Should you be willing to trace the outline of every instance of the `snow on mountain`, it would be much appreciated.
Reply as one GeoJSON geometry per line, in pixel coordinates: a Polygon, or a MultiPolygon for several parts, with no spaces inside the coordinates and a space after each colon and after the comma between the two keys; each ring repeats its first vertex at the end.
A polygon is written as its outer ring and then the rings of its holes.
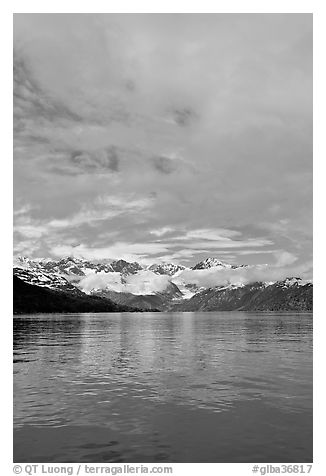
{"type": "Polygon", "coordinates": [[[309,280],[304,280],[298,277],[294,277],[290,278],[286,278],[285,280],[282,281],[279,281],[277,284],[283,288],[297,287],[309,285],[312,285],[312,282],[309,280]]]}
{"type": "Polygon", "coordinates": [[[230,311],[234,310],[245,311],[304,311],[311,312],[313,307],[313,287],[312,283],[303,284],[295,278],[266,284],[261,282],[250,283],[239,286],[232,285],[209,288],[197,293],[190,299],[172,303],[173,311],[230,311]]]}
{"type": "Polygon", "coordinates": [[[105,272],[112,272],[113,268],[110,264],[103,262],[92,262],[82,259],[69,257],[58,260],[44,259],[38,259],[32,260],[26,257],[19,257],[14,260],[14,265],[17,267],[42,271],[46,273],[54,273],[72,276],[84,276],[92,273],[105,272]]]}
{"type": "Polygon", "coordinates": [[[202,291],[208,287],[210,283],[206,283],[206,273],[214,272],[214,270],[229,270],[240,268],[247,265],[236,266],[223,262],[216,258],[212,257],[209,257],[190,268],[181,267],[172,277],[172,282],[175,283],[183,294],[183,299],[189,299],[197,293],[202,291]]]}
{"type": "Polygon", "coordinates": [[[159,264],[154,264],[148,267],[149,270],[152,271],[157,274],[160,274],[172,276],[176,274],[179,271],[186,269],[184,266],[171,263],[161,263],[159,264]]]}
{"type": "Polygon", "coordinates": [[[216,258],[209,257],[202,261],[196,264],[195,266],[190,269],[195,270],[207,269],[215,267],[228,268],[236,268],[239,266],[235,266],[221,261],[216,258]]]}
{"type": "Polygon", "coordinates": [[[249,283],[257,282],[262,286],[267,287],[275,284],[279,287],[286,288],[297,288],[310,283],[299,278],[294,277],[281,280],[277,269],[273,269],[272,275],[267,265],[250,266],[246,265],[235,266],[211,257],[200,262],[191,268],[171,263],[163,263],[155,264],[145,267],[136,262],[130,263],[121,259],[112,261],[104,260],[93,262],[78,258],[67,257],[58,260],[44,259],[30,259],[26,257],[19,257],[14,260],[14,274],[27,283],[64,291],[93,293],[104,292],[127,293],[138,296],[163,294],[171,295],[171,299],[181,299],[188,300],[196,294],[212,288],[229,290],[243,287],[249,283]]]}
{"type": "Polygon", "coordinates": [[[153,294],[160,292],[164,292],[171,283],[169,277],[185,269],[185,267],[169,263],[155,264],[149,267],[145,268],[135,261],[131,263],[121,259],[109,262],[92,262],[77,258],[67,257],[59,260],[43,259],[36,259],[32,260],[26,257],[19,257],[14,260],[15,274],[22,279],[31,284],[49,287],[55,289],[62,289],[67,288],[66,282],[72,283],[84,292],[88,293],[101,290],[109,290],[117,292],[128,292],[136,295],[153,294]],[[29,271],[22,274],[22,270],[29,271]]]}
{"type": "MultiPolygon", "coordinates": [[[[130,262],[120,259],[109,262],[105,260],[94,262],[89,261],[79,258],[67,257],[59,260],[43,259],[35,259],[33,260],[23,256],[20,256],[15,259],[14,264],[16,267],[40,270],[46,273],[55,273],[67,275],[84,276],[89,274],[102,272],[106,273],[113,272],[117,272],[123,275],[130,275],[146,269],[156,274],[173,276],[179,272],[188,269],[184,266],[172,263],[159,263],[144,267],[140,264],[136,262],[130,262]]],[[[220,261],[216,258],[209,258],[197,264],[191,269],[195,270],[208,269],[213,267],[232,268],[237,268],[234,266],[220,261]]]]}
{"type": "Polygon", "coordinates": [[[128,275],[135,274],[139,271],[143,270],[143,268],[139,263],[135,262],[131,263],[121,259],[119,260],[113,261],[109,264],[114,272],[118,272],[124,275],[128,275]]]}
{"type": "Polygon", "coordinates": [[[65,291],[70,293],[77,294],[80,292],[78,288],[65,278],[61,275],[56,273],[46,273],[43,271],[33,268],[35,269],[30,268],[14,267],[13,271],[15,276],[16,276],[26,283],[55,290],[65,291]]]}
{"type": "Polygon", "coordinates": [[[14,258],[14,267],[16,267],[26,269],[42,269],[42,266],[49,262],[51,262],[51,260],[43,259],[38,259],[32,260],[27,257],[23,256],[19,256],[14,258]]]}

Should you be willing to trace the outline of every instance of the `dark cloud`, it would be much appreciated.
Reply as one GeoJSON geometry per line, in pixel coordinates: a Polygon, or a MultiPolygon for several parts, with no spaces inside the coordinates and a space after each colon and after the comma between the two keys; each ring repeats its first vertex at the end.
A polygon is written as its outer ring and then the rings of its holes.
{"type": "Polygon", "coordinates": [[[28,134],[26,136],[26,140],[28,140],[34,143],[41,144],[51,144],[51,142],[49,138],[40,135],[28,134]]]}
{"type": "Polygon", "coordinates": [[[26,119],[30,120],[33,116],[38,121],[43,118],[51,122],[61,118],[67,119],[78,122],[82,120],[81,116],[70,109],[59,101],[52,98],[41,88],[36,80],[33,76],[29,68],[25,59],[23,59],[17,51],[14,51],[13,69],[14,83],[13,91],[14,99],[14,125],[19,128],[19,121],[26,119]]]}
{"type": "Polygon", "coordinates": [[[102,150],[92,151],[75,150],[70,153],[67,166],[71,165],[77,168],[77,172],[83,173],[94,172],[113,172],[115,173],[119,171],[119,166],[120,160],[118,151],[116,147],[113,146],[102,150]]]}
{"type": "Polygon", "coordinates": [[[161,156],[160,157],[156,157],[152,159],[153,164],[155,169],[160,172],[160,173],[169,175],[176,171],[178,167],[178,165],[175,160],[167,157],[161,156]]]}
{"type": "Polygon", "coordinates": [[[119,170],[119,161],[120,161],[117,150],[115,147],[113,147],[105,152],[107,152],[107,165],[110,170],[114,172],[118,172],[119,170]]]}
{"type": "Polygon", "coordinates": [[[75,168],[70,168],[66,166],[51,165],[47,167],[47,171],[58,176],[67,177],[67,176],[76,177],[82,174],[82,170],[75,168]]]}
{"type": "Polygon", "coordinates": [[[124,85],[127,91],[132,92],[134,92],[136,89],[136,85],[134,81],[130,79],[127,79],[124,83],[124,85]]]}
{"type": "MultiPolygon", "coordinates": [[[[33,67],[29,65],[28,56],[21,51],[14,50],[13,63],[13,71],[14,83],[13,87],[14,107],[14,130],[18,132],[24,129],[23,122],[28,120],[29,122],[33,120],[36,124],[55,123],[61,120],[68,121],[72,123],[101,125],[113,122],[128,124],[130,121],[130,115],[121,103],[116,103],[113,111],[106,111],[104,117],[100,110],[95,110],[91,102],[85,104],[81,110],[79,102],[67,105],[64,100],[54,96],[41,86],[33,73],[33,67]],[[80,112],[77,112],[78,107],[80,112]]],[[[129,91],[133,91],[135,86],[132,80],[127,80],[125,84],[125,89],[129,91]]]]}
{"type": "Polygon", "coordinates": [[[184,108],[182,109],[177,109],[173,111],[173,116],[176,123],[180,126],[187,127],[185,126],[191,125],[196,118],[197,118],[197,114],[190,108],[184,108]]]}
{"type": "Polygon", "coordinates": [[[39,167],[48,173],[63,176],[78,176],[92,174],[118,173],[120,170],[120,153],[116,147],[113,146],[108,148],[93,151],[77,149],[72,151],[58,148],[51,151],[51,156],[52,160],[49,162],[39,162],[39,167]]]}

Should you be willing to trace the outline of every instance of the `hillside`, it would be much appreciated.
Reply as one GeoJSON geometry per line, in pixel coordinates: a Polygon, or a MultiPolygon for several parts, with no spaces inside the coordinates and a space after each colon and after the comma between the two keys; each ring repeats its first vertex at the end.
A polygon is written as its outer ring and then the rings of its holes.
{"type": "Polygon", "coordinates": [[[233,310],[250,311],[312,311],[313,307],[313,285],[310,283],[302,285],[299,279],[294,278],[294,280],[286,280],[267,285],[264,283],[255,283],[237,287],[213,288],[202,291],[194,295],[191,299],[182,301],[173,306],[173,311],[229,311],[233,310]]]}
{"type": "Polygon", "coordinates": [[[16,276],[13,276],[13,308],[14,314],[35,313],[88,312],[124,312],[136,310],[127,306],[119,305],[107,299],[95,296],[89,296],[82,293],[75,295],[42,287],[29,284],[23,281],[16,276]]]}

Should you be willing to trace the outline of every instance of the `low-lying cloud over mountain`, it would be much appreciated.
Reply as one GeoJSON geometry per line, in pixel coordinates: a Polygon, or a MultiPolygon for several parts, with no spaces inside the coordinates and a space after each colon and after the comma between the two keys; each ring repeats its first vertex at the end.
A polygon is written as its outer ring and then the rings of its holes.
{"type": "Polygon", "coordinates": [[[98,290],[109,289],[116,292],[122,292],[131,293],[137,295],[149,295],[162,292],[166,289],[169,283],[169,276],[165,275],[158,275],[148,270],[142,270],[134,274],[122,277],[120,273],[106,273],[102,272],[95,274],[91,274],[86,276],[79,281],[78,285],[81,290],[87,293],[93,290],[98,290]]]}
{"type": "MultiPolygon", "coordinates": [[[[15,263],[16,270],[23,270],[18,273],[19,277],[30,282],[30,276],[36,275],[36,283],[45,286],[52,282],[55,288],[59,282],[59,290],[64,288],[62,281],[67,281],[86,293],[90,293],[94,291],[109,290],[119,293],[130,293],[136,295],[150,295],[166,291],[170,284],[174,284],[184,293],[189,295],[189,289],[209,288],[219,286],[226,286],[233,285],[238,286],[258,282],[275,282],[294,276],[305,278],[310,275],[311,269],[307,266],[282,266],[280,262],[274,266],[268,265],[232,265],[211,257],[198,263],[192,268],[186,268],[168,263],[163,264],[143,265],[135,262],[131,263],[122,260],[116,261],[101,260],[97,262],[92,262],[80,259],[68,258],[57,261],[45,260],[35,261],[20,257],[15,263]]],[[[288,255],[283,257],[284,264],[294,260],[288,255]]]]}
{"type": "Polygon", "coordinates": [[[304,269],[296,268],[271,266],[267,265],[254,265],[249,267],[231,268],[215,268],[200,270],[183,270],[177,278],[181,280],[186,284],[194,284],[199,287],[203,287],[207,288],[217,286],[236,285],[253,283],[258,281],[267,282],[273,282],[284,279],[290,276],[302,276],[304,269]]]}
{"type": "Polygon", "coordinates": [[[248,310],[252,309],[271,310],[312,310],[312,283],[297,277],[290,278],[283,266],[251,266],[243,265],[237,266],[226,263],[214,258],[208,258],[198,263],[191,269],[178,266],[168,263],[145,267],[136,262],[130,263],[122,260],[91,262],[79,259],[67,258],[57,261],[45,260],[35,261],[21,257],[15,262],[14,276],[34,287],[46,288],[72,296],[78,301],[79,297],[84,300],[85,295],[95,295],[114,302],[119,305],[124,305],[143,310],[233,310],[237,309],[248,310]]]}

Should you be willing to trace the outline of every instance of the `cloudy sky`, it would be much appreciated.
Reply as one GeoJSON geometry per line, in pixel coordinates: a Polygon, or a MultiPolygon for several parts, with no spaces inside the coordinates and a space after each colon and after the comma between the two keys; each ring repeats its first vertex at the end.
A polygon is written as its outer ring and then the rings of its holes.
{"type": "Polygon", "coordinates": [[[120,258],[148,263],[168,260],[190,266],[209,255],[231,263],[267,263],[279,266],[297,266],[306,271],[310,269],[312,254],[312,14],[14,14],[14,253],[31,257],[58,257],[72,255],[89,259],[120,258]]]}

